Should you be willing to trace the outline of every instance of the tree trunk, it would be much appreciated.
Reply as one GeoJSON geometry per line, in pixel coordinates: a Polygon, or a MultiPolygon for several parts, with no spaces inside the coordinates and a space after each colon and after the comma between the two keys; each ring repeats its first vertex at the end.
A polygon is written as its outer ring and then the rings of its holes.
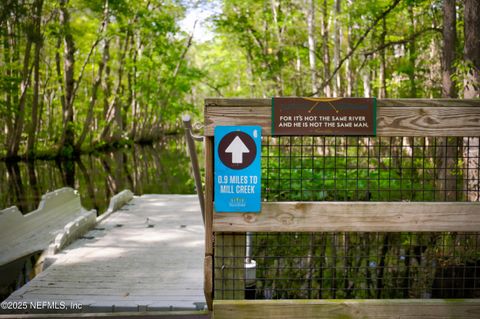
{"type": "Polygon", "coordinates": [[[456,44],[456,0],[444,0],[443,9],[443,44],[442,67],[442,97],[447,98],[452,98],[456,97],[455,83],[453,81],[452,76],[454,73],[454,67],[456,44]]]}
{"type": "MultiPolygon", "coordinates": [[[[101,135],[101,139],[105,141],[105,140],[109,139],[110,141],[117,142],[120,140],[123,129],[122,109],[120,101],[120,94],[122,86],[122,82],[124,67],[124,62],[129,43],[130,33],[128,32],[125,39],[120,55],[118,71],[116,79],[116,85],[115,89],[114,96],[111,103],[109,104],[108,109],[106,116],[106,123],[101,135]],[[112,130],[111,128],[113,123],[117,124],[112,130]],[[108,137],[111,130],[112,132],[111,137],[108,137]]],[[[128,24],[130,25],[133,20],[128,24]]]]}
{"type": "Polygon", "coordinates": [[[315,6],[313,0],[307,0],[306,3],[307,23],[309,55],[310,72],[311,82],[311,89],[313,93],[317,96],[318,89],[317,85],[316,70],[316,57],[315,53],[316,49],[315,28],[315,6]]]}
{"type": "Polygon", "coordinates": [[[41,21],[43,4],[43,0],[37,0],[35,6],[35,27],[34,36],[35,40],[34,63],[34,90],[32,99],[31,122],[28,139],[27,148],[27,155],[34,155],[35,151],[36,132],[39,119],[38,116],[39,95],[40,73],[40,51],[43,44],[43,40],[41,32],[41,21]]]}
{"type": "Polygon", "coordinates": [[[25,49],[25,53],[24,57],[23,64],[22,78],[20,86],[20,98],[18,102],[18,107],[16,111],[13,128],[12,136],[10,137],[8,150],[7,153],[7,157],[17,157],[19,149],[21,140],[21,135],[24,127],[25,107],[27,97],[27,93],[30,83],[32,68],[30,68],[30,61],[31,51],[33,40],[33,36],[30,32],[27,37],[27,41],[25,49]]]}
{"type": "MultiPolygon", "coordinates": [[[[295,64],[295,80],[294,95],[299,96],[301,96],[305,95],[307,85],[305,84],[304,83],[302,73],[302,60],[299,53],[298,46],[295,50],[296,59],[295,64]]],[[[313,96],[315,96],[314,92],[312,92],[313,96]]]]}
{"type": "MultiPolygon", "coordinates": [[[[340,62],[341,42],[341,29],[340,22],[341,4],[341,0],[335,0],[335,4],[334,29],[334,67],[337,68],[340,62]]],[[[341,84],[341,69],[335,75],[334,79],[333,88],[333,96],[336,97],[342,95],[341,84]]]]}
{"type": "MultiPolygon", "coordinates": [[[[79,153],[85,139],[87,135],[91,130],[91,126],[93,121],[93,116],[95,105],[97,101],[97,95],[98,89],[102,83],[103,70],[108,61],[109,54],[108,53],[108,39],[104,38],[103,41],[103,49],[102,60],[98,64],[98,72],[93,83],[92,88],[92,94],[90,97],[88,108],[87,115],[84,126],[75,146],[75,150],[79,153]]],[[[105,0],[103,11],[103,18],[102,25],[100,28],[100,32],[103,36],[107,31],[109,14],[108,0],[105,0]]],[[[96,42],[94,45],[96,46],[96,42]]]]}
{"type": "MultiPolygon", "coordinates": [[[[438,199],[442,201],[456,201],[456,175],[453,173],[455,169],[455,164],[458,159],[458,148],[461,143],[461,138],[437,138],[436,156],[438,169],[436,178],[437,182],[437,189],[438,199]]],[[[444,0],[443,11],[443,43],[442,66],[442,97],[447,98],[456,98],[455,84],[452,78],[454,71],[453,63],[455,59],[456,39],[456,5],[455,0],[444,0]]]]}
{"type": "Polygon", "coordinates": [[[330,80],[330,56],[328,42],[329,35],[328,34],[329,17],[328,16],[328,5],[326,0],[324,0],[323,4],[322,27],[323,51],[323,59],[324,77],[323,82],[324,80],[324,94],[327,98],[331,96],[330,80]]]}
{"type": "MultiPolygon", "coordinates": [[[[340,69],[343,64],[347,60],[352,56],[371,31],[373,30],[380,20],[381,20],[389,14],[400,2],[400,0],[394,0],[385,10],[381,15],[376,18],[373,22],[363,33],[360,37],[355,43],[346,55],[345,57],[340,60],[339,64],[332,73],[332,76],[327,79],[324,79],[320,89],[325,89],[329,85],[332,78],[340,69]]],[[[324,40],[325,42],[325,37],[324,40]]]]}
{"type": "Polygon", "coordinates": [[[371,91],[371,72],[368,66],[366,64],[362,70],[363,85],[364,97],[369,98],[372,96],[371,91]]]}
{"type": "Polygon", "coordinates": [[[410,29],[411,39],[409,43],[409,59],[410,69],[408,73],[410,84],[410,94],[409,98],[417,98],[417,91],[415,79],[416,57],[416,48],[415,27],[415,18],[413,8],[413,4],[408,7],[409,16],[410,20],[410,29]]]}
{"type": "Polygon", "coordinates": [[[480,145],[478,137],[464,137],[463,140],[464,174],[464,188],[467,192],[465,193],[467,201],[480,201],[480,145]]]}
{"type": "Polygon", "coordinates": [[[380,52],[380,64],[379,85],[378,98],[385,98],[387,97],[386,86],[386,66],[385,47],[384,49],[385,43],[385,38],[387,33],[386,20],[385,16],[382,20],[382,31],[380,37],[380,44],[382,48],[380,52]]]}
{"type": "MultiPolygon", "coordinates": [[[[102,81],[102,76],[105,65],[107,62],[107,55],[105,49],[101,60],[99,63],[99,66],[97,75],[92,86],[92,91],[89,103],[89,107],[83,128],[81,133],[77,141],[75,148],[77,152],[80,152],[81,147],[88,133],[91,132],[91,126],[93,121],[94,109],[97,99],[97,93],[102,81]]],[[[105,48],[106,44],[109,40],[104,38],[105,43],[104,48],[105,48]]]]}
{"type": "MultiPolygon", "coordinates": [[[[11,23],[8,19],[5,23],[6,25],[6,29],[4,35],[3,41],[4,57],[5,73],[8,78],[12,78],[12,55],[11,53],[13,49],[13,32],[11,23]]],[[[5,131],[7,138],[13,131],[13,118],[12,105],[13,89],[10,87],[5,90],[5,104],[6,108],[5,121],[5,131]]],[[[8,139],[5,141],[8,145],[8,139]]]]}
{"type": "MultiPolygon", "coordinates": [[[[345,62],[347,87],[346,88],[346,95],[347,97],[351,97],[353,93],[353,81],[354,83],[352,68],[352,56],[349,56],[345,62]]],[[[348,21],[347,32],[347,40],[348,52],[351,52],[353,47],[352,46],[352,39],[351,37],[353,20],[352,22],[350,17],[348,21]]],[[[352,5],[352,0],[347,0],[347,7],[351,7],[352,5]]]]}
{"type": "Polygon", "coordinates": [[[58,90],[60,93],[60,100],[62,107],[62,122],[63,120],[63,113],[65,112],[66,108],[65,97],[65,93],[63,87],[64,87],[61,63],[60,51],[62,43],[62,40],[60,35],[57,39],[55,54],[55,62],[57,77],[58,86],[58,90]]]}
{"type": "Polygon", "coordinates": [[[104,43],[103,55],[104,54],[105,55],[107,63],[106,62],[105,69],[105,75],[102,86],[104,100],[103,98],[103,118],[106,119],[107,117],[108,112],[109,108],[109,103],[108,101],[111,95],[111,89],[112,85],[110,77],[111,72],[110,63],[109,65],[110,57],[110,41],[108,41],[104,43]]]}
{"type": "Polygon", "coordinates": [[[437,198],[441,201],[455,201],[457,196],[457,178],[455,172],[456,168],[456,164],[458,161],[459,155],[458,151],[461,143],[461,138],[449,137],[438,137],[436,143],[437,177],[436,175],[437,185],[437,198]]]}
{"type": "Polygon", "coordinates": [[[277,54],[275,55],[277,60],[278,69],[275,73],[275,77],[277,89],[277,94],[284,95],[284,91],[283,68],[283,40],[282,29],[279,23],[279,15],[281,14],[280,5],[281,2],[277,3],[278,2],[274,0],[270,0],[272,13],[275,31],[275,34],[277,38],[278,43],[277,54]],[[277,9],[278,6],[278,11],[277,9]]]}
{"type": "Polygon", "coordinates": [[[63,129],[59,153],[65,156],[71,156],[74,149],[74,124],[73,97],[75,84],[74,73],[74,69],[75,59],[74,55],[75,51],[75,47],[73,37],[70,28],[70,19],[67,4],[68,0],[61,0],[60,5],[59,18],[63,33],[64,41],[64,81],[65,103],[65,107],[63,117],[63,129]]]}
{"type": "Polygon", "coordinates": [[[136,62],[137,64],[137,48],[135,42],[135,33],[133,33],[131,38],[130,49],[130,55],[132,58],[132,66],[129,70],[127,78],[128,88],[129,95],[128,102],[131,107],[131,126],[129,134],[130,139],[134,140],[136,133],[136,127],[137,123],[136,119],[137,113],[137,94],[136,87],[137,67],[136,62]]]}
{"type": "MultiPolygon", "coordinates": [[[[162,130],[160,129],[165,123],[163,117],[164,112],[165,114],[165,109],[169,106],[171,98],[177,90],[176,86],[176,81],[180,71],[180,68],[186,59],[186,56],[192,44],[193,38],[193,31],[188,39],[185,47],[181,55],[178,60],[175,68],[173,73],[171,77],[171,85],[165,97],[161,102],[161,112],[158,120],[153,122],[155,127],[153,127],[154,131],[150,135],[152,137],[157,138],[162,130]]],[[[283,83],[280,86],[280,95],[283,95],[283,83]]]]}
{"type": "MultiPolygon", "coordinates": [[[[464,35],[465,39],[464,52],[464,58],[470,67],[464,88],[464,98],[476,98],[480,97],[480,0],[465,0],[464,11],[464,35]]],[[[480,195],[479,156],[479,137],[473,137],[471,138],[464,138],[464,153],[466,169],[466,178],[467,199],[471,201],[480,201],[480,195]]]]}
{"type": "Polygon", "coordinates": [[[464,58],[466,63],[468,63],[470,69],[467,75],[464,88],[464,98],[476,98],[480,97],[480,0],[465,0],[464,9],[464,36],[465,40],[464,49],[464,58]]]}

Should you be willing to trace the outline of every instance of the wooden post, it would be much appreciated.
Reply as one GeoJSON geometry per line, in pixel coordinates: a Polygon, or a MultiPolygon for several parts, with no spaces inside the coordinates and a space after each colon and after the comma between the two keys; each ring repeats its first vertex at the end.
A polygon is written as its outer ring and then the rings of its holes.
{"type": "Polygon", "coordinates": [[[224,284],[225,294],[223,296],[216,296],[217,299],[244,299],[244,275],[245,239],[245,234],[227,234],[219,236],[214,236],[213,229],[213,152],[214,150],[213,137],[206,137],[205,140],[205,238],[205,255],[204,270],[205,274],[204,285],[204,292],[209,310],[213,310],[213,291],[214,287],[213,276],[214,267],[213,260],[215,243],[216,255],[225,257],[227,258],[215,258],[215,265],[226,270],[217,273],[217,287],[222,287],[222,279],[224,284]]]}
{"type": "Polygon", "coordinates": [[[204,272],[205,276],[204,281],[204,292],[208,308],[211,312],[213,309],[213,244],[214,246],[213,225],[213,137],[205,137],[205,253],[204,272]]]}

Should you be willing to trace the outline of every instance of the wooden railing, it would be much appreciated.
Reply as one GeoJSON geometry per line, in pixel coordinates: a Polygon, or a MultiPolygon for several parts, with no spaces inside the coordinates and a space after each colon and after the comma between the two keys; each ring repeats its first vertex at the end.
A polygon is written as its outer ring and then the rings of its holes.
{"type": "MultiPolygon", "coordinates": [[[[263,135],[271,135],[271,99],[206,99],[205,104],[205,158],[206,162],[205,213],[206,236],[205,241],[205,293],[209,309],[213,309],[215,318],[233,318],[304,317],[327,318],[342,316],[351,317],[413,317],[422,316],[436,318],[480,318],[480,299],[450,302],[443,300],[349,300],[336,301],[328,300],[285,300],[269,301],[225,300],[213,302],[213,265],[215,232],[231,233],[238,232],[329,232],[337,231],[392,232],[417,231],[421,232],[442,231],[480,231],[480,202],[278,202],[262,203],[262,212],[258,214],[228,213],[215,213],[213,206],[213,138],[214,128],[219,125],[261,125],[263,135]]],[[[385,99],[377,101],[377,136],[431,137],[440,136],[465,137],[480,137],[480,100],[428,99],[385,99]]],[[[229,240],[229,236],[222,236],[222,241],[229,240]]],[[[242,260],[234,268],[244,264],[242,260]]]]}
{"type": "Polygon", "coordinates": [[[201,207],[202,218],[205,224],[205,209],[204,196],[201,178],[200,170],[195,144],[195,139],[203,141],[203,138],[193,135],[192,128],[191,119],[189,115],[184,115],[182,118],[183,124],[184,122],[185,136],[189,154],[191,159],[192,169],[196,190],[199,199],[200,209],[201,207]]]}

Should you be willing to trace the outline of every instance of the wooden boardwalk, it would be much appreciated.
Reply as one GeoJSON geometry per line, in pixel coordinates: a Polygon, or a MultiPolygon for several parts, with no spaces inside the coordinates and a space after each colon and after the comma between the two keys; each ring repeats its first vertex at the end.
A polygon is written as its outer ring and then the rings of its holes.
{"type": "Polygon", "coordinates": [[[6,301],[22,301],[29,302],[45,301],[81,304],[83,312],[160,311],[168,310],[175,311],[204,309],[205,303],[203,287],[204,229],[198,199],[195,195],[144,195],[135,198],[129,203],[97,224],[95,228],[57,255],[53,264],[29,283],[11,295],[6,301]]]}

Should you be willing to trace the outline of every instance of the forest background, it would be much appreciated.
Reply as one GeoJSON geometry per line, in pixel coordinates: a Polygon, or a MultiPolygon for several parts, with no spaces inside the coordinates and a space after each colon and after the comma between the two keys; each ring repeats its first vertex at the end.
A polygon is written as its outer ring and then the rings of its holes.
{"type": "Polygon", "coordinates": [[[204,97],[339,96],[357,96],[385,98],[479,98],[480,42],[480,1],[366,0],[201,0],[197,1],[173,0],[3,0],[0,9],[0,159],[73,157],[96,150],[154,141],[165,135],[178,132],[181,126],[180,115],[186,112],[201,117],[204,97]],[[179,24],[190,11],[213,8],[197,31],[187,32],[179,24]]]}

